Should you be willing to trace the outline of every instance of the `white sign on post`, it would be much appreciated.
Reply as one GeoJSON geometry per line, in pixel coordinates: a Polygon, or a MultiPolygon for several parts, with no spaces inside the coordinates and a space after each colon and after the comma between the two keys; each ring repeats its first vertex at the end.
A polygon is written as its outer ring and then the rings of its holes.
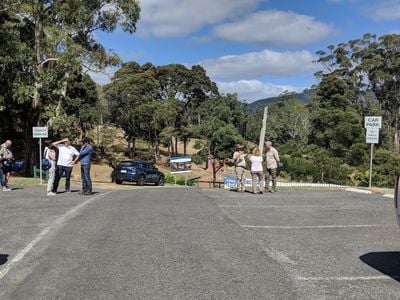
{"type": "Polygon", "coordinates": [[[365,118],[365,128],[381,128],[382,126],[382,117],[380,116],[368,116],[366,117],[365,118]]]}
{"type": "Polygon", "coordinates": [[[33,138],[48,138],[48,127],[32,127],[33,133],[33,138]]]}
{"type": "Polygon", "coordinates": [[[378,144],[379,142],[379,128],[377,127],[367,127],[366,136],[366,143],[369,144],[378,144]]]}
{"type": "Polygon", "coordinates": [[[32,127],[33,138],[39,138],[39,164],[40,180],[40,184],[43,184],[42,173],[42,138],[48,138],[48,127],[32,127]]]}
{"type": "Polygon", "coordinates": [[[378,144],[379,142],[379,130],[382,126],[382,117],[380,116],[366,116],[365,119],[365,128],[367,129],[366,136],[366,143],[371,145],[370,163],[369,180],[369,188],[373,187],[372,186],[372,178],[373,152],[374,144],[378,144]]]}

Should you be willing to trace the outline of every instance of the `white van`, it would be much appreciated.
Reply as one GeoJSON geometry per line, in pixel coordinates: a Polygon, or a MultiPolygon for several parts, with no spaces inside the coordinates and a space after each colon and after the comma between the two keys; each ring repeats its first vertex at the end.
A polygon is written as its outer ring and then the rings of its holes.
{"type": "Polygon", "coordinates": [[[397,221],[397,222],[400,228],[400,175],[398,175],[396,179],[396,185],[394,197],[394,202],[395,210],[397,221]]]}

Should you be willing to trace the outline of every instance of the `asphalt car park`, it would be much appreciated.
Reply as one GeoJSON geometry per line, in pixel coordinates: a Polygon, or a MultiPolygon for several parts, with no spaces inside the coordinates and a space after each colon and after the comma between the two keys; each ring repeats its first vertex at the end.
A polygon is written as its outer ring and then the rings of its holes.
{"type": "Polygon", "coordinates": [[[256,195],[218,190],[202,190],[190,188],[145,188],[126,191],[113,191],[101,190],[91,197],[61,193],[54,197],[46,197],[43,188],[23,188],[0,194],[0,299],[250,299],[395,299],[400,295],[400,233],[396,222],[392,200],[376,194],[368,195],[339,191],[281,190],[273,194],[256,195]]]}
{"type": "Polygon", "coordinates": [[[391,299],[398,298],[400,294],[400,233],[396,223],[392,199],[385,198],[380,195],[368,195],[339,191],[281,191],[275,194],[243,196],[243,194],[212,191],[207,194],[213,198],[220,209],[239,226],[255,239],[267,254],[279,262],[293,280],[299,298],[318,299],[340,298],[373,299],[391,299]]]}

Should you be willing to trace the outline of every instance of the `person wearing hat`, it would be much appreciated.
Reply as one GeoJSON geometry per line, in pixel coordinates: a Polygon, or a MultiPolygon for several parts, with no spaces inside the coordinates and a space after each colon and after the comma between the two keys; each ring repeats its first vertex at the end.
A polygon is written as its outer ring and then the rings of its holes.
{"type": "Polygon", "coordinates": [[[277,172],[278,165],[280,164],[280,160],[278,152],[272,145],[272,141],[267,141],[265,142],[266,152],[266,166],[265,181],[268,188],[269,186],[269,182],[271,178],[272,184],[272,189],[269,189],[269,192],[273,193],[277,191],[276,186],[277,186],[276,182],[277,172]]]}
{"type": "Polygon", "coordinates": [[[82,147],[79,154],[81,167],[81,169],[82,191],[78,194],[85,195],[91,195],[92,193],[92,183],[90,173],[92,154],[93,156],[93,148],[90,144],[90,138],[86,137],[84,137],[82,141],[82,147]]]}
{"type": "Polygon", "coordinates": [[[243,151],[243,146],[241,145],[236,145],[236,150],[233,155],[233,159],[234,163],[237,182],[237,191],[240,192],[244,192],[245,188],[245,177],[244,177],[246,166],[245,155],[243,151]]]}

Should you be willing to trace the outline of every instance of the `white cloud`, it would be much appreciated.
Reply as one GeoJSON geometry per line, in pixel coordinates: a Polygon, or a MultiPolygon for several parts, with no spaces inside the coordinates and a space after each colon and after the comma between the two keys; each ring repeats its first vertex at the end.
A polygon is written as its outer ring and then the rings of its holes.
{"type": "Polygon", "coordinates": [[[385,21],[400,20],[400,0],[387,0],[389,1],[384,1],[370,10],[370,14],[373,19],[379,21],[385,21]]]}
{"type": "Polygon", "coordinates": [[[114,67],[110,67],[105,70],[101,72],[98,72],[86,70],[87,74],[91,77],[93,81],[100,85],[104,85],[110,83],[114,73],[119,69],[114,67]]]}
{"type": "Polygon", "coordinates": [[[259,43],[282,46],[296,46],[303,45],[319,41],[327,37],[334,32],[333,27],[325,23],[315,20],[313,16],[302,15],[291,12],[287,12],[274,10],[263,11],[255,12],[245,19],[239,21],[218,26],[214,29],[214,34],[223,39],[236,42],[250,42],[259,43]]]}
{"type": "Polygon", "coordinates": [[[264,83],[260,81],[256,80],[239,80],[241,81],[225,82],[217,82],[218,87],[220,92],[226,94],[231,93],[229,94],[237,93],[240,100],[245,100],[249,103],[260,99],[278,96],[286,91],[293,92],[302,92],[304,89],[304,87],[296,87],[285,85],[276,85],[269,83],[264,83]]]}
{"type": "Polygon", "coordinates": [[[215,24],[229,18],[232,18],[244,15],[255,9],[257,4],[263,0],[170,0],[142,0],[140,4],[141,6],[141,18],[138,24],[138,33],[151,34],[155,36],[162,37],[183,36],[201,29],[203,26],[215,24]]]}
{"type": "Polygon", "coordinates": [[[265,75],[276,76],[288,76],[316,70],[316,66],[312,62],[317,58],[308,51],[299,51],[277,52],[268,50],[264,50],[259,52],[253,52],[240,55],[231,55],[203,61],[198,63],[206,69],[209,76],[215,79],[229,80],[248,79],[254,79],[265,75]]]}

